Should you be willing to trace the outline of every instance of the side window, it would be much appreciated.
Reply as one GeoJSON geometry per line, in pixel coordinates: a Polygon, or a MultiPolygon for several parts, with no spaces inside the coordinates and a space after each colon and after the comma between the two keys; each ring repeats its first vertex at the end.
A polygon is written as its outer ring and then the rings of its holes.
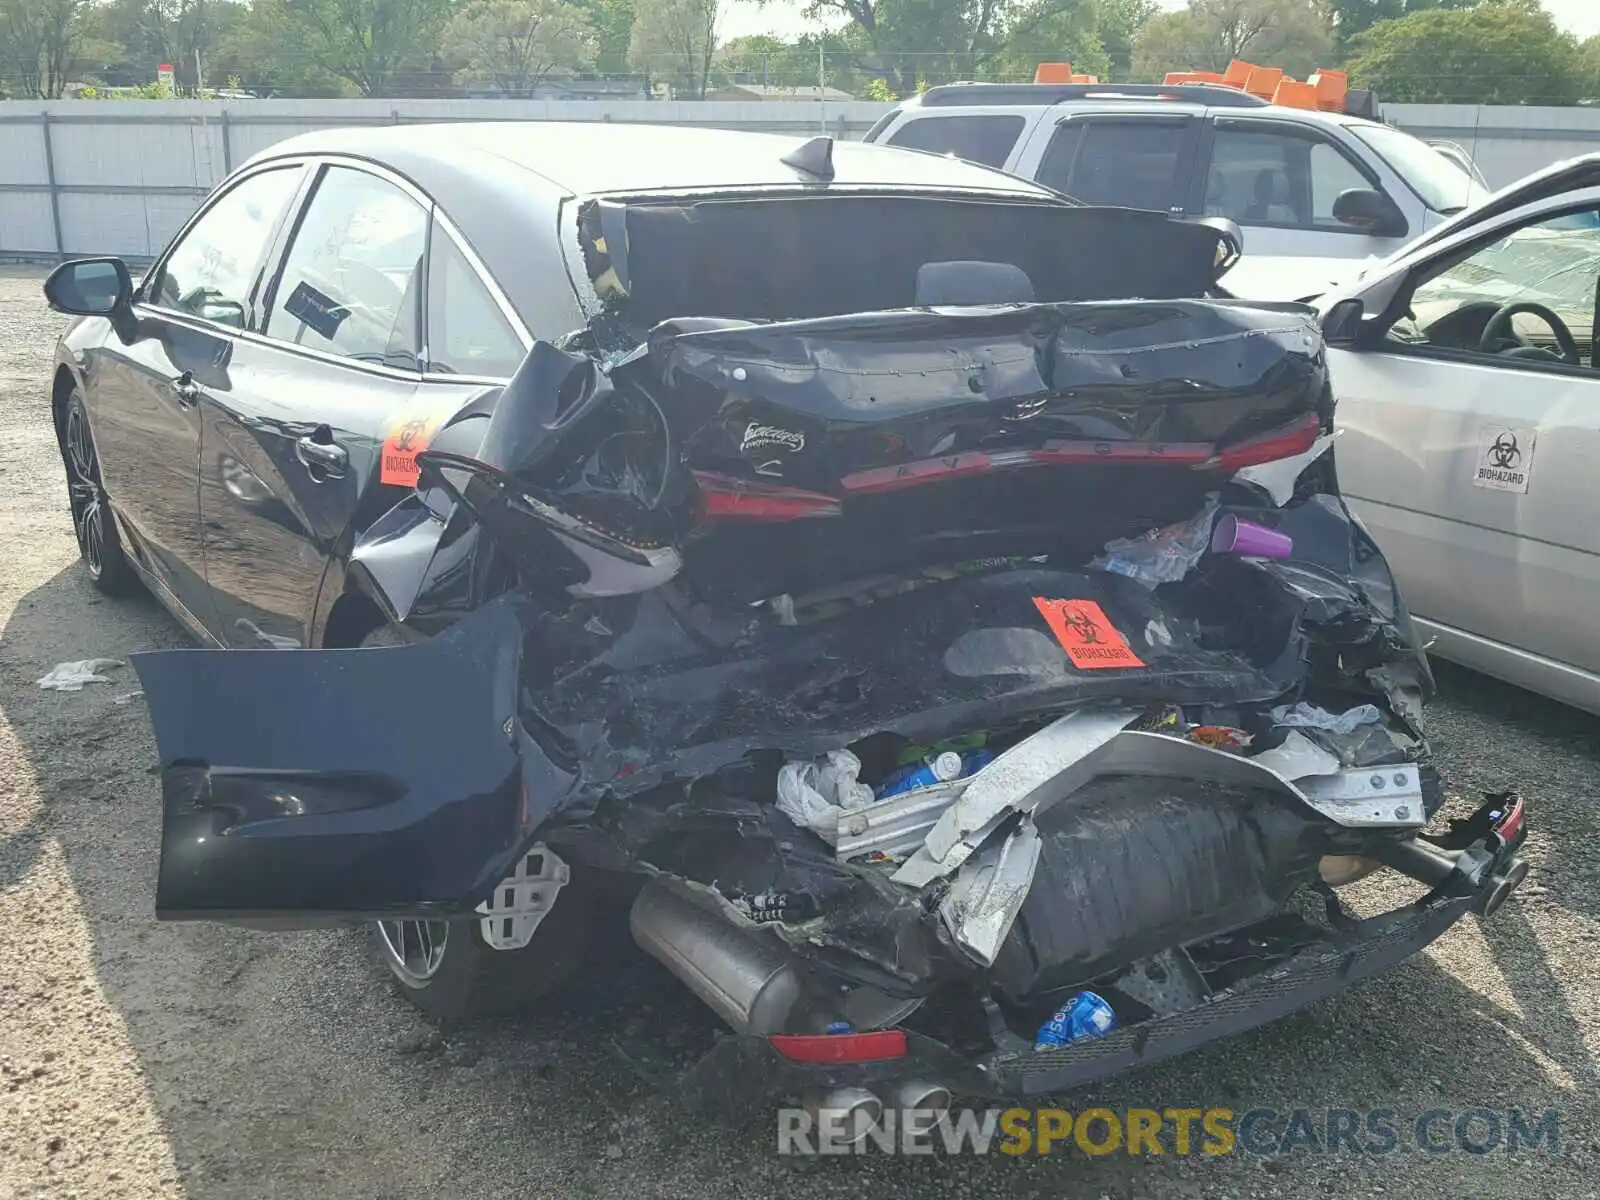
{"type": "Polygon", "coordinates": [[[940,116],[918,118],[903,125],[888,138],[888,144],[903,148],[948,154],[994,168],[1002,168],[1025,125],[1023,117],[1012,114],[940,116]]]}
{"type": "Polygon", "coordinates": [[[1342,192],[1354,189],[1371,190],[1374,186],[1353,163],[1329,143],[1318,141],[1312,145],[1309,159],[1313,225],[1321,227],[1342,227],[1333,214],[1334,203],[1342,192]]]}
{"type": "Polygon", "coordinates": [[[303,169],[298,165],[253,174],[223,195],[185,232],[147,288],[147,303],[238,328],[244,328],[256,275],[279,220],[298,187],[303,169]]]}
{"type": "Polygon", "coordinates": [[[1388,331],[1394,342],[1479,352],[1507,360],[1507,364],[1563,361],[1573,365],[1593,365],[1594,298],[1600,275],[1600,212],[1590,208],[1524,226],[1439,269],[1413,289],[1409,314],[1388,331]]]}
{"type": "Polygon", "coordinates": [[[1061,192],[1071,194],[1069,184],[1084,130],[1084,122],[1065,121],[1056,128],[1041,160],[1036,174],[1037,182],[1061,192]]]}
{"type": "Polygon", "coordinates": [[[1320,138],[1219,123],[1215,131],[1205,193],[1205,214],[1227,217],[1241,224],[1267,225],[1349,232],[1351,228],[1333,219],[1333,206],[1339,194],[1353,188],[1369,189],[1374,186],[1336,146],[1320,138]]]}
{"type": "MultiPolygon", "coordinates": [[[[1178,202],[1179,187],[1188,181],[1179,179],[1193,122],[1184,120],[1150,121],[1118,118],[1072,122],[1056,134],[1058,138],[1073,125],[1082,125],[1071,173],[1064,184],[1051,184],[1086,204],[1129,207],[1165,211],[1178,202]]],[[[1053,141],[1048,153],[1057,150],[1053,141]]]]}
{"type": "Polygon", "coordinates": [[[428,290],[428,368],[432,371],[500,378],[510,377],[526,355],[521,341],[452,238],[435,225],[431,241],[428,290]]]}
{"type": "Polygon", "coordinates": [[[355,359],[407,369],[417,369],[420,267],[426,244],[428,215],[424,208],[396,186],[373,175],[351,168],[327,167],[298,224],[273,291],[265,333],[282,340],[355,359]]]}

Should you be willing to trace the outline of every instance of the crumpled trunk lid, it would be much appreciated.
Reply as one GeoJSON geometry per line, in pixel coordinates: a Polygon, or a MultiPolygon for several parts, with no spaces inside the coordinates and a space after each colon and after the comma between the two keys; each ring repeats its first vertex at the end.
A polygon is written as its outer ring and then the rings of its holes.
{"type": "Polygon", "coordinates": [[[656,585],[663,572],[644,572],[632,586],[615,563],[669,556],[700,595],[740,603],[892,571],[994,556],[1051,554],[1081,562],[1107,541],[1186,518],[1238,468],[1303,452],[1331,421],[1331,402],[1318,332],[1303,308],[1176,300],[1024,305],[887,312],[768,324],[702,319],[668,321],[607,369],[590,356],[540,346],[490,409],[469,414],[441,433],[420,463],[444,448],[516,482],[525,515],[545,523],[583,561],[573,585],[594,595],[656,585]]]}

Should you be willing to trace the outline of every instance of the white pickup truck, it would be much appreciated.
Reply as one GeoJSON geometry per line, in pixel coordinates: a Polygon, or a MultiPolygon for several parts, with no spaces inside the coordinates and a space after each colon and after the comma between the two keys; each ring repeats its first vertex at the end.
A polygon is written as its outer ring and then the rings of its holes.
{"type": "Polygon", "coordinates": [[[1430,144],[1394,127],[1347,113],[1278,106],[1234,88],[1207,84],[1120,85],[971,83],[940,86],[902,104],[878,121],[865,140],[964,158],[1031,179],[1089,204],[1127,206],[1233,219],[1244,233],[1244,255],[1222,282],[1237,295],[1263,299],[1296,299],[1344,282],[1490,191],[1460,147],[1430,144]]]}

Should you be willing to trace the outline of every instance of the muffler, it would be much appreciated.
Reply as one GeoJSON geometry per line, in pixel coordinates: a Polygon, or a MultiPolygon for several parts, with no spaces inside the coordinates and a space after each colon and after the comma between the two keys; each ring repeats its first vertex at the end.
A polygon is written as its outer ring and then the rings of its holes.
{"type": "Polygon", "coordinates": [[[640,890],[630,912],[630,931],[639,946],[669,969],[736,1031],[746,1034],[765,1035],[784,1031],[802,992],[802,982],[785,949],[773,940],[759,938],[654,879],[640,890]]]}

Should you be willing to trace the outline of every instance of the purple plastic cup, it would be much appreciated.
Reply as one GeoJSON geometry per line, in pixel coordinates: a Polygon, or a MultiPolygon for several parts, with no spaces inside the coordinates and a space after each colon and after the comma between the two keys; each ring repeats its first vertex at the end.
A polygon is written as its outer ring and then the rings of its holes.
{"type": "Polygon", "coordinates": [[[1223,513],[1215,523],[1211,544],[1212,551],[1221,554],[1232,554],[1242,557],[1273,558],[1286,558],[1292,556],[1294,540],[1289,536],[1250,522],[1240,520],[1231,513],[1223,513]]]}

